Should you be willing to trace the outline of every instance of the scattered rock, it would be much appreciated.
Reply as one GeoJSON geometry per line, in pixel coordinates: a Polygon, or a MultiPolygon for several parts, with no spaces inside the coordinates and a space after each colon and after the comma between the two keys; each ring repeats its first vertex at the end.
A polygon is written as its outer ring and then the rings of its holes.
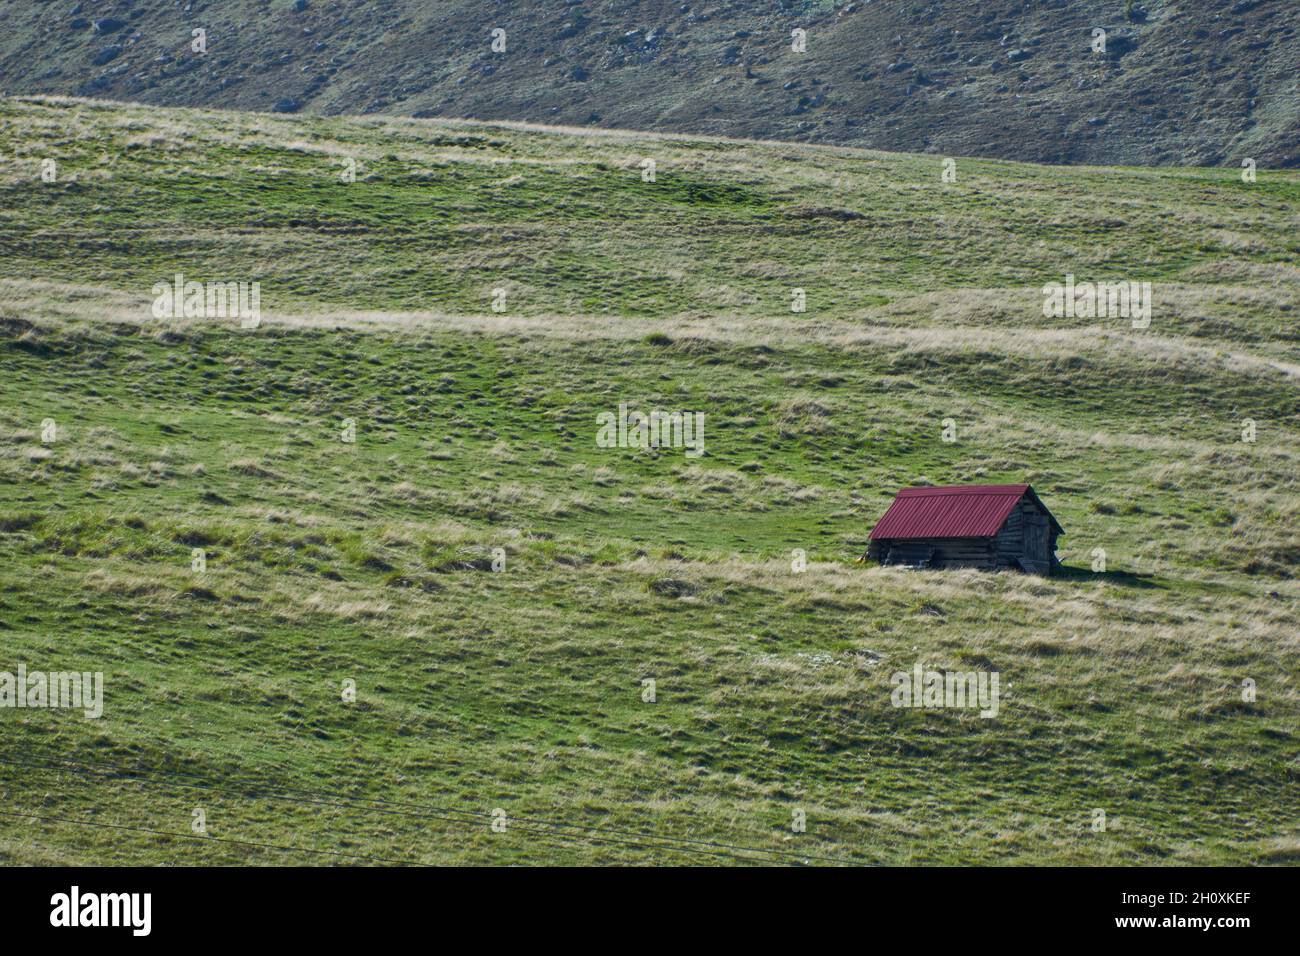
{"type": "Polygon", "coordinates": [[[685,597],[695,594],[698,589],[693,583],[678,579],[665,578],[650,581],[648,587],[652,593],[666,597],[685,597]]]}
{"type": "Polygon", "coordinates": [[[587,26],[589,21],[579,14],[572,22],[568,22],[563,25],[557,35],[557,39],[568,39],[578,35],[587,26]]]}
{"type": "Polygon", "coordinates": [[[1133,37],[1127,34],[1115,34],[1107,38],[1106,52],[1109,56],[1117,58],[1121,57],[1132,51],[1135,47],[1135,41],[1133,37]]]}
{"type": "Polygon", "coordinates": [[[125,22],[111,17],[106,17],[97,19],[93,21],[93,29],[96,34],[106,35],[120,29],[126,25],[125,22]]]}
{"type": "Polygon", "coordinates": [[[292,113],[296,112],[300,109],[300,105],[298,101],[292,98],[282,98],[275,103],[272,108],[272,112],[279,113],[292,113]]]}

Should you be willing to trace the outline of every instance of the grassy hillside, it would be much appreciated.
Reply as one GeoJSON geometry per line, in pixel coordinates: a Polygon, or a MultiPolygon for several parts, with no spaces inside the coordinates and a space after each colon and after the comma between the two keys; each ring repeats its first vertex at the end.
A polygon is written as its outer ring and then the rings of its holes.
{"type": "Polygon", "coordinates": [[[906,4],[879,0],[593,0],[485,2],[481,0],[225,0],[220,1],[120,0],[59,5],[0,0],[0,92],[84,95],[169,105],[313,112],[453,116],[779,139],[1048,162],[1239,166],[1244,157],[1273,168],[1300,164],[1300,7],[1291,0],[1056,0],[1032,3],[961,0],[906,4]],[[1094,29],[1106,30],[1105,52],[1092,50],[1094,29]],[[191,49],[195,29],[205,30],[205,53],[191,49]],[[806,49],[794,51],[794,29],[806,30],[806,49]],[[492,49],[493,30],[504,30],[504,49],[492,49]]]}
{"type": "Polygon", "coordinates": [[[105,673],[104,718],[63,711],[0,709],[0,861],[8,863],[720,863],[1296,863],[1297,821],[1297,428],[1300,174],[1203,170],[1067,169],[964,159],[946,184],[937,158],[818,147],[376,118],[349,120],[152,109],[70,100],[0,99],[0,663],[105,673]],[[919,483],[1030,481],[1066,529],[1061,577],[881,569],[853,563],[896,488],[919,483]],[[705,455],[597,447],[597,415],[620,404],[707,413],[705,455]],[[925,668],[998,672],[1004,689],[1000,715],[891,707],[891,673],[925,668]],[[186,278],[261,282],[263,323],[152,318],[153,285],[186,278]],[[1043,317],[1041,285],[1064,278],[1153,282],[1153,321],[1043,317]],[[806,290],[808,311],[791,313],[793,288],[806,290]],[[193,810],[205,811],[208,835],[192,835],[193,810]]]}

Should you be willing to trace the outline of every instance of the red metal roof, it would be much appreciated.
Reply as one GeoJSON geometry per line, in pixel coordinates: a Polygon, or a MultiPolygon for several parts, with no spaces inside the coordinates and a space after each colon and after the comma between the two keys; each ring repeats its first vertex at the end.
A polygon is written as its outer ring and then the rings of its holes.
{"type": "Polygon", "coordinates": [[[1009,485],[959,486],[953,487],[916,487],[902,489],[870,533],[871,539],[944,538],[988,537],[996,534],[1019,501],[1027,492],[1037,500],[1028,484],[1009,485]]]}

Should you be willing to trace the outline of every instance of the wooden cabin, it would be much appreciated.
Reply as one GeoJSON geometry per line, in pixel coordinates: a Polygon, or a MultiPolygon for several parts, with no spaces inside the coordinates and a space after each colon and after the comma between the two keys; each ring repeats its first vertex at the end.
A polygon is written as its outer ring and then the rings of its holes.
{"type": "Polygon", "coordinates": [[[1015,569],[1037,574],[1050,574],[1061,566],[1055,555],[1057,538],[1065,532],[1028,484],[943,487],[916,487],[902,489],[872,530],[867,557],[885,564],[924,568],[948,568],[1015,569]]]}

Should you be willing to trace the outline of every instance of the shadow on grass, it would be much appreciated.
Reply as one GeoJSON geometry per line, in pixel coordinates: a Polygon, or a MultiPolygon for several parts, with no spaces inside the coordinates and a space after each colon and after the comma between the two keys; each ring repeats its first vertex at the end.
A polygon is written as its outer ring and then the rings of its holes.
{"type": "Polygon", "coordinates": [[[1160,582],[1154,575],[1124,571],[1115,571],[1095,572],[1088,568],[1061,565],[1053,574],[1054,578],[1066,580],[1079,580],[1102,581],[1113,584],[1132,588],[1151,589],[1168,589],[1168,585],[1160,582]]]}

